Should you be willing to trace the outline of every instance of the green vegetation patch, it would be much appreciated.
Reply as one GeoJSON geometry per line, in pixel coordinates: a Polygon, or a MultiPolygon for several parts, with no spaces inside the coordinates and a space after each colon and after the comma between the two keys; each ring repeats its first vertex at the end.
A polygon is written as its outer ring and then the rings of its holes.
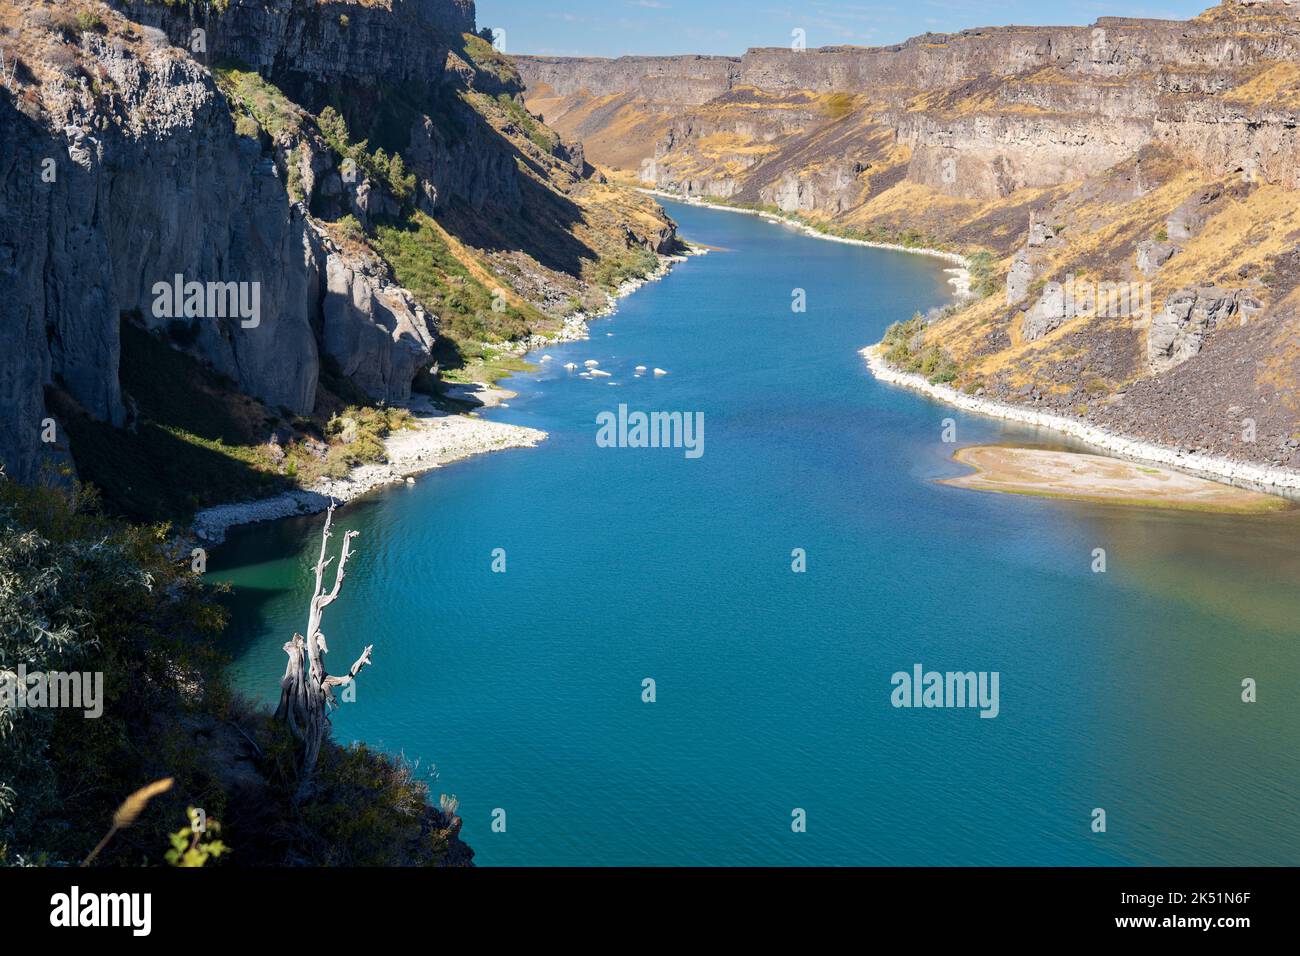
{"type": "MultiPolygon", "coordinates": [[[[253,70],[231,61],[225,61],[216,65],[213,71],[221,89],[231,103],[238,106],[272,137],[277,137],[284,133],[299,134],[308,115],[287,97],[280,89],[253,70]]],[[[236,113],[236,129],[243,135],[248,135],[249,128],[246,121],[242,126],[236,113]]]]}
{"type": "Polygon", "coordinates": [[[420,211],[401,222],[377,227],[370,244],[392,267],[399,283],[412,292],[431,313],[439,317],[441,330],[463,346],[486,342],[504,342],[525,337],[546,318],[534,308],[516,306],[483,285],[455,255],[431,218],[420,211]]]}
{"type": "Polygon", "coordinates": [[[219,817],[227,804],[198,747],[191,747],[188,761],[169,761],[173,738],[186,736],[180,725],[202,708],[224,709],[230,696],[219,683],[221,665],[208,648],[224,624],[225,614],[205,597],[202,585],[159,528],[128,526],[102,517],[92,491],[76,484],[70,490],[20,486],[0,478],[0,662],[25,663],[30,671],[102,673],[101,717],[88,720],[78,708],[25,709],[0,714],[0,864],[74,864],[82,861],[109,827],[115,808],[127,795],[160,776],[175,777],[173,792],[154,801],[127,839],[110,846],[100,862],[161,864],[171,832],[184,823],[186,802],[219,817]]]}
{"type": "Polygon", "coordinates": [[[950,383],[957,379],[960,369],[947,352],[936,344],[924,344],[925,321],[918,312],[909,320],[892,324],[886,331],[882,341],[885,347],[885,358],[888,363],[902,370],[924,376],[931,384],[950,383]]]}
{"type": "Polygon", "coordinates": [[[997,293],[1001,286],[1000,277],[996,271],[996,261],[992,253],[982,250],[971,255],[968,259],[968,267],[971,279],[971,291],[980,298],[986,298],[997,293]]]}
{"type": "Polygon", "coordinates": [[[463,35],[465,41],[462,51],[465,57],[477,71],[490,75],[503,84],[522,87],[522,78],[508,56],[496,50],[490,39],[483,36],[468,33],[463,35]]]}
{"type": "Polygon", "coordinates": [[[508,94],[500,92],[495,100],[500,109],[513,121],[538,148],[549,154],[555,149],[559,142],[559,136],[542,124],[521,104],[508,94]]]}
{"type": "Polygon", "coordinates": [[[615,253],[604,255],[592,262],[584,268],[584,277],[607,291],[613,292],[623,283],[631,279],[643,278],[653,273],[659,266],[659,259],[656,253],[642,246],[637,245],[615,253]]]}
{"type": "Polygon", "coordinates": [[[322,111],[318,119],[319,130],[332,149],[343,158],[350,159],[370,178],[384,185],[389,193],[405,206],[413,199],[416,186],[416,175],[408,172],[400,153],[394,152],[390,155],[381,147],[371,152],[368,140],[352,141],[348,126],[341,113],[332,106],[327,106],[322,111]]]}

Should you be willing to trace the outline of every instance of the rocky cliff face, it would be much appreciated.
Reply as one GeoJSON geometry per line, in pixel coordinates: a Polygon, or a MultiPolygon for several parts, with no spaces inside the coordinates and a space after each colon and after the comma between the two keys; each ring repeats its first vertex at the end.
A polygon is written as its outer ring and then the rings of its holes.
{"type": "Polygon", "coordinates": [[[603,61],[517,58],[529,94],[562,133],[586,139],[590,159],[671,192],[779,210],[843,235],[987,252],[979,299],[933,322],[927,334],[958,360],[963,385],[1006,400],[1043,404],[1159,440],[1196,441],[1207,450],[1257,461],[1300,465],[1300,354],[1289,344],[1259,356],[1264,343],[1287,342],[1298,295],[1289,257],[1300,234],[1300,93],[1300,13],[1291,4],[1228,2],[1190,21],[1103,18],[1088,27],[1006,27],[927,35],[883,48],[761,49],[712,64],[712,99],[704,87],[685,88],[693,66],[685,57],[603,61]],[[1250,444],[1240,441],[1242,417],[1269,423],[1250,444]]]}
{"type": "Polygon", "coordinates": [[[114,0],[113,4],[133,22],[164,30],[174,44],[193,50],[194,30],[203,30],[207,58],[232,58],[262,73],[296,76],[306,81],[329,84],[345,79],[371,84],[375,82],[425,81],[442,75],[449,43],[475,28],[474,0],[384,0],[375,4],[349,0],[290,2],[259,2],[230,0],[227,8],[192,18],[187,4],[169,4],[153,0],[114,0]]]}
{"type": "Polygon", "coordinates": [[[731,89],[740,77],[740,62],[734,58],[714,56],[684,56],[680,57],[625,57],[614,60],[593,58],[515,57],[531,95],[546,87],[556,95],[566,97],[587,93],[596,96],[629,95],[648,103],[661,103],[676,109],[703,104],[731,89]]]}
{"type": "Polygon", "coordinates": [[[173,321],[156,310],[154,286],[183,275],[184,281],[257,283],[262,320],[252,329],[236,321],[195,317],[197,346],[215,368],[270,405],[309,413],[316,391],[317,353],[308,307],[312,260],[302,212],[292,209],[277,173],[254,141],[236,135],[226,103],[203,68],[166,45],[135,52],[92,34],[84,38],[84,57],[114,90],[114,106],[107,109],[88,84],[51,81],[39,112],[26,101],[0,101],[9,135],[0,144],[4,173],[0,243],[5,267],[0,272],[0,298],[21,310],[19,325],[29,331],[28,349],[6,352],[7,375],[23,396],[1,455],[13,476],[31,476],[38,453],[46,384],[57,383],[92,415],[122,425],[125,412],[117,376],[119,316],[132,312],[153,326],[173,321]]]}
{"type": "MultiPolygon", "coordinates": [[[[1019,188],[1063,183],[1116,164],[1153,140],[1192,150],[1205,169],[1222,173],[1249,164],[1266,181],[1294,185],[1294,110],[1266,104],[1226,104],[1223,95],[1249,79],[1258,65],[1279,61],[1300,62],[1300,31],[1286,6],[1256,5],[1247,13],[1180,21],[1103,18],[1091,27],[1012,27],[969,30],[949,35],[927,34],[897,46],[879,48],[755,49],[738,58],[632,57],[609,60],[516,57],[532,97],[567,100],[551,110],[551,120],[566,132],[565,113],[588,100],[622,96],[699,121],[711,111],[692,110],[737,90],[762,91],[775,109],[786,106],[783,97],[851,93],[870,98],[861,119],[881,121],[916,154],[908,171],[910,179],[957,194],[989,199],[1019,188]]],[[[694,122],[694,136],[704,139],[717,131],[714,123],[694,122]]],[[[671,164],[662,150],[656,168],[663,175],[671,164]]],[[[814,119],[798,131],[806,135],[821,125],[814,119]]],[[[822,123],[844,117],[823,114],[822,123]]],[[[654,144],[642,143],[647,158],[654,144]]]]}
{"type": "Polygon", "coordinates": [[[582,147],[564,143],[519,105],[521,85],[506,62],[475,36],[472,0],[237,0],[204,6],[141,0],[8,1],[0,5],[0,49],[9,68],[0,95],[0,291],[6,314],[0,326],[0,459],[10,477],[33,479],[46,461],[67,464],[67,439],[47,406],[50,389],[87,415],[113,426],[132,426],[132,397],[122,391],[120,324],[125,318],[168,338],[276,414],[305,417],[318,407],[325,370],[376,402],[402,403],[447,339],[448,307],[477,322],[462,287],[508,290],[515,325],[482,336],[543,331],[554,298],[594,295],[594,265],[643,242],[671,245],[671,226],[649,202],[615,204],[587,187],[582,147]],[[407,245],[421,214],[427,250],[453,248],[432,276],[407,245]],[[406,273],[422,278],[420,294],[403,287],[381,237],[406,273]],[[509,230],[485,230],[482,220],[512,222],[509,230]]]}

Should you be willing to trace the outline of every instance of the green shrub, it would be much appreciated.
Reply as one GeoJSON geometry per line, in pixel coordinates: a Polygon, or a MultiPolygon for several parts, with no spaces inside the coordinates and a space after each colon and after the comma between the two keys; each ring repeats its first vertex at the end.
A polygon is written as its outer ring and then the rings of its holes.
{"type": "Polygon", "coordinates": [[[504,84],[511,86],[521,85],[521,77],[510,58],[496,49],[493,44],[489,29],[486,27],[482,35],[464,34],[464,44],[462,51],[465,57],[477,71],[489,75],[504,84]]]}
{"type": "Polygon", "coordinates": [[[430,313],[438,316],[442,330],[459,343],[503,342],[525,337],[543,317],[534,308],[506,303],[503,308],[494,308],[495,289],[489,289],[458,259],[431,219],[423,213],[415,213],[403,222],[377,226],[371,245],[392,267],[399,283],[411,291],[430,313]]]}
{"type": "Polygon", "coordinates": [[[985,251],[980,251],[968,257],[968,267],[971,279],[971,292],[981,298],[986,298],[996,293],[1000,287],[999,277],[995,270],[996,262],[992,253],[985,251]]]}
{"type": "Polygon", "coordinates": [[[508,93],[499,93],[495,102],[538,148],[550,154],[558,144],[558,136],[541,123],[508,93]]]}
{"type": "Polygon", "coordinates": [[[599,259],[585,271],[586,277],[600,287],[612,292],[629,279],[642,278],[653,273],[659,267],[659,259],[656,253],[640,245],[629,248],[623,253],[599,259]]]}
{"type": "MultiPolygon", "coordinates": [[[[82,861],[108,831],[123,800],[151,781],[173,779],[141,805],[129,830],[117,831],[96,857],[96,865],[228,865],[340,864],[405,866],[468,862],[466,849],[458,841],[456,858],[446,859],[456,826],[450,815],[429,805],[427,788],[404,760],[361,747],[341,748],[328,739],[322,751],[312,798],[300,803],[289,732],[266,712],[235,699],[226,683],[224,661],[211,650],[226,623],[226,613],[214,599],[218,591],[192,570],[189,551],[160,526],[132,526],[101,515],[94,492],[74,482],[70,487],[21,486],[0,477],[0,672],[23,662],[30,670],[103,672],[103,716],[88,720],[79,709],[0,710],[0,864],[70,865],[82,861]],[[191,807],[203,807],[210,829],[200,837],[174,828],[191,807]],[[243,781],[254,773],[262,782],[251,791],[226,793],[222,782],[233,769],[243,781]],[[222,730],[240,750],[214,745],[222,730]]],[[[401,425],[401,415],[374,409],[369,424],[401,425]]],[[[265,675],[273,687],[278,671],[265,675]]]]}
{"type": "MultiPolygon", "coordinates": [[[[89,720],[80,709],[24,709],[0,715],[0,861],[76,862],[86,856],[106,829],[120,798],[154,777],[151,764],[165,746],[153,719],[170,711],[175,717],[199,705],[224,707],[225,692],[213,682],[221,668],[208,647],[225,622],[224,613],[207,597],[199,579],[179,557],[162,527],[131,527],[99,516],[95,495],[76,483],[69,489],[20,486],[0,478],[0,670],[25,662],[28,670],[102,672],[103,716],[89,720]]],[[[199,754],[191,749],[192,768],[177,767],[178,793],[219,806],[199,754]]],[[[144,845],[165,845],[164,814],[152,814],[141,823],[144,845]]],[[[107,856],[121,861],[125,844],[109,848],[107,856]]]]}
{"type": "Polygon", "coordinates": [[[213,72],[222,91],[231,102],[239,106],[273,137],[279,137],[282,133],[299,134],[307,115],[287,97],[280,89],[256,72],[241,65],[227,61],[215,65],[213,72]]]}
{"type": "Polygon", "coordinates": [[[918,312],[911,319],[894,323],[888,327],[882,339],[885,360],[891,365],[904,371],[921,375],[933,384],[954,382],[960,376],[960,368],[944,349],[936,344],[925,344],[926,323],[918,312]]]}
{"type": "Polygon", "coordinates": [[[345,239],[353,242],[364,243],[367,239],[366,232],[354,215],[349,213],[340,218],[336,224],[345,239]]]}
{"type": "Polygon", "coordinates": [[[342,114],[332,106],[326,106],[320,114],[317,121],[320,132],[332,149],[342,158],[352,160],[367,177],[384,186],[391,195],[402,205],[408,204],[414,197],[417,179],[414,174],[409,174],[399,153],[395,153],[390,157],[382,147],[371,153],[368,140],[352,141],[348,126],[342,114]]]}

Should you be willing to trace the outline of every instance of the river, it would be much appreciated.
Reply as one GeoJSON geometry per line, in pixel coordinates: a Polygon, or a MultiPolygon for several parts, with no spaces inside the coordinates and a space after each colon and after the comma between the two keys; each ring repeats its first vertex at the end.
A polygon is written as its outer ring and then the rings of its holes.
{"type": "MultiPolygon", "coordinates": [[[[1294,708],[1300,685],[1300,518],[1296,512],[1251,517],[1172,512],[991,494],[936,484],[959,471],[940,432],[954,418],[958,443],[1025,442],[1071,447],[1045,432],[958,412],[871,378],[858,351],[893,322],[948,298],[943,260],[818,240],[760,218],[668,202],[685,238],[714,247],[623,301],[618,314],[592,324],[591,340],[546,349],[552,361],[503,383],[519,396],[488,416],[549,431],[542,446],[465,460],[341,508],[338,525],[361,531],[343,595],[325,616],[336,671],[372,642],[375,661],[333,720],[338,741],[362,740],[417,761],[434,794],[457,794],[467,840],[481,865],[888,865],[1293,864],[1300,862],[1300,760],[1294,708]],[[999,673],[998,716],[985,720],[975,708],[894,708],[891,676],[920,664],[925,670],[999,673]],[[598,414],[634,410],[703,413],[704,450],[598,446],[598,414]],[[611,378],[581,378],[561,366],[594,358],[611,378]],[[1257,681],[1258,702],[1241,701],[1243,679],[1257,681]],[[807,312],[791,311],[796,289],[805,290],[807,312]],[[1106,549],[1106,572],[1093,572],[1096,548],[1106,549]],[[795,548],[806,554],[806,572],[792,571],[795,548]],[[1106,832],[1093,832],[1096,808],[1106,811],[1106,832]],[[493,572],[494,549],[504,549],[505,573],[493,572]],[[506,832],[492,831],[496,809],[505,810],[506,832]],[[655,702],[643,702],[644,679],[654,680],[655,702]],[[669,374],[635,376],[637,364],[669,374]]],[[[228,645],[240,689],[273,703],[284,666],[283,641],[303,627],[321,516],[234,529],[210,568],[234,587],[228,645]]]]}

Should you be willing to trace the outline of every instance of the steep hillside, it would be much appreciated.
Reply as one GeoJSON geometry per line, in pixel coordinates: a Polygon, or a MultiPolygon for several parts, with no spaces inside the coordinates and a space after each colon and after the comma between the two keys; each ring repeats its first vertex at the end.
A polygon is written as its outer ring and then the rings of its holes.
{"type": "Polygon", "coordinates": [[[0,459],[11,478],[34,479],[48,463],[111,487],[122,448],[143,472],[160,463],[192,458],[191,506],[294,477],[296,446],[325,457],[324,422],[346,404],[403,403],[415,389],[437,393],[440,380],[498,375],[517,340],[556,334],[573,311],[601,307],[621,279],[650,270],[674,243],[673,226],[654,202],[593,175],[580,146],[571,145],[526,111],[519,74],[475,31],[472,0],[226,0],[197,4],[152,0],[3,0],[0,4],[0,48],[5,66],[0,102],[0,292],[6,319],[0,326],[0,459]],[[192,379],[228,421],[205,429],[172,408],[187,405],[189,385],[140,373],[143,367],[175,368],[167,350],[195,364],[192,379]],[[231,469],[253,480],[209,488],[206,476],[231,469]]]}
{"type": "Polygon", "coordinates": [[[615,176],[691,197],[783,212],[838,235],[957,250],[976,257],[975,300],[912,324],[903,362],[936,346],[944,355],[945,378],[975,394],[1045,408],[1158,442],[1264,464],[1300,467],[1300,356],[1296,266],[1300,224],[1297,123],[1300,113],[1300,12],[1288,4],[1227,2],[1188,22],[1105,18],[1088,27],[1004,27],[925,35],[888,48],[755,49],[738,58],[515,59],[528,86],[527,102],[562,134],[583,140],[590,160],[610,168],[615,176]]]}

